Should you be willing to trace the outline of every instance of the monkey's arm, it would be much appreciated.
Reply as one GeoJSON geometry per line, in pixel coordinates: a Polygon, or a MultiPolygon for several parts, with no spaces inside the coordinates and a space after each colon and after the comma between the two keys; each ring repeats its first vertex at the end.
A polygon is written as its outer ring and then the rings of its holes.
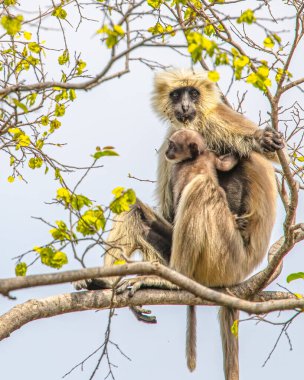
{"type": "Polygon", "coordinates": [[[169,263],[170,259],[171,251],[172,240],[173,228],[171,224],[161,217],[155,214],[152,219],[150,214],[145,212],[145,208],[141,207],[142,203],[138,203],[137,208],[143,224],[144,228],[144,237],[147,242],[156,250],[166,263],[169,263]]]}
{"type": "Polygon", "coordinates": [[[169,181],[170,175],[171,165],[165,158],[165,152],[167,148],[168,143],[167,142],[167,138],[169,138],[175,130],[173,128],[169,128],[168,132],[165,139],[158,152],[158,159],[157,182],[156,193],[157,199],[159,203],[159,210],[162,216],[168,221],[173,222],[174,214],[172,191],[171,192],[169,181]]]}
{"type": "Polygon", "coordinates": [[[211,145],[215,145],[215,148],[221,149],[227,149],[238,153],[242,156],[248,156],[252,150],[260,153],[265,154],[267,158],[275,159],[275,155],[274,152],[285,147],[283,136],[281,133],[276,131],[272,128],[268,127],[264,129],[259,129],[257,125],[241,114],[233,110],[224,104],[219,104],[210,115],[210,133],[207,132],[207,141],[210,135],[211,145]]]}

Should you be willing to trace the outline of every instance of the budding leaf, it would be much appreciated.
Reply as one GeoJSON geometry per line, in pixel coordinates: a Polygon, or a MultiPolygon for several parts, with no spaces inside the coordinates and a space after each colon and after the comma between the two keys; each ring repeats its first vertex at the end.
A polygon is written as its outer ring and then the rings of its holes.
{"type": "Polygon", "coordinates": [[[287,276],[287,283],[291,283],[289,282],[299,279],[303,279],[304,281],[304,272],[296,272],[298,273],[293,273],[287,276]]]}
{"type": "Polygon", "coordinates": [[[16,276],[25,276],[27,271],[27,264],[25,262],[21,262],[17,264],[15,268],[15,272],[16,276]]]}
{"type": "Polygon", "coordinates": [[[235,320],[232,325],[231,328],[231,332],[237,339],[238,335],[238,330],[239,324],[239,320],[235,320]]]}

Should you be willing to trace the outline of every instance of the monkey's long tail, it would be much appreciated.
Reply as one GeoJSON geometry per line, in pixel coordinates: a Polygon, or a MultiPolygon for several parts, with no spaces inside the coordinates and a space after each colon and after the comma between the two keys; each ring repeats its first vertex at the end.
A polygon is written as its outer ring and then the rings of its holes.
{"type": "Polygon", "coordinates": [[[238,337],[233,335],[231,331],[231,327],[235,321],[239,319],[239,311],[237,310],[225,307],[220,308],[219,316],[221,331],[223,351],[223,355],[225,378],[227,380],[239,380],[239,362],[238,353],[239,349],[238,342],[238,337]]]}
{"type": "Polygon", "coordinates": [[[192,372],[196,367],[196,313],[195,306],[188,306],[187,309],[187,323],[186,344],[186,349],[187,365],[190,371],[192,372]]]}

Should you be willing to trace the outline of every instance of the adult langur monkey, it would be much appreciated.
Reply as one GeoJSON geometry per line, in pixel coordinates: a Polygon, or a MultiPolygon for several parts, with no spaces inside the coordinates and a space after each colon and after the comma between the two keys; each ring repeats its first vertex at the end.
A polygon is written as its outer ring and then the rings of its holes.
{"type": "MultiPolygon", "coordinates": [[[[206,222],[201,226],[196,226],[200,231],[188,230],[189,237],[201,234],[199,242],[206,242],[206,253],[213,259],[213,266],[203,268],[200,276],[194,276],[196,280],[208,286],[228,286],[239,283],[246,278],[265,256],[275,218],[276,200],[276,190],[274,172],[271,163],[265,158],[284,146],[282,135],[270,128],[261,130],[244,116],[231,109],[222,102],[220,93],[214,83],[209,80],[206,71],[178,70],[160,72],[156,75],[153,102],[154,109],[162,119],[169,121],[170,125],[166,138],[159,151],[157,190],[160,215],[139,201],[131,211],[118,217],[108,238],[110,248],[105,258],[105,265],[111,265],[117,259],[121,258],[121,251],[129,257],[137,248],[142,252],[144,260],[159,260],[164,263],[169,263],[171,254],[172,223],[174,219],[173,194],[170,185],[171,164],[164,158],[167,147],[167,139],[179,128],[189,128],[201,133],[210,149],[219,155],[234,154],[239,159],[237,164],[230,172],[217,172],[219,185],[211,186],[207,177],[204,192],[201,188],[201,201],[189,210],[189,205],[184,205],[185,215],[181,206],[176,217],[173,235],[173,246],[183,245],[183,236],[175,231],[178,227],[187,225],[188,213],[204,213],[206,222]],[[235,215],[249,215],[246,230],[249,240],[246,245],[234,223],[235,215]],[[223,188],[226,193],[228,207],[221,202],[218,194],[223,188]],[[219,258],[224,259],[231,271],[226,271],[219,258]],[[242,192],[235,191],[236,185],[242,183],[242,192]],[[214,233],[210,241],[208,235],[211,229],[214,233]],[[211,199],[213,208],[209,203],[211,199]]],[[[230,327],[238,317],[238,311],[222,307],[220,313],[220,319],[226,380],[238,380],[238,340],[231,334],[230,327]]],[[[187,349],[188,365],[191,371],[195,368],[195,320],[194,307],[189,307],[187,349]]]]}

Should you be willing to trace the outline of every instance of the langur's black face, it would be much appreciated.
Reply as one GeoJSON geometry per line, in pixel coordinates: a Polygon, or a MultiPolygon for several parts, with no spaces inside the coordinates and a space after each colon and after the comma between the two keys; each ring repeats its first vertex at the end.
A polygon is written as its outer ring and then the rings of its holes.
{"type": "Polygon", "coordinates": [[[185,123],[193,121],[195,119],[197,111],[196,112],[196,107],[200,97],[200,93],[195,87],[189,86],[181,87],[174,90],[169,94],[172,105],[176,119],[180,122],[185,124],[185,123]]]}

